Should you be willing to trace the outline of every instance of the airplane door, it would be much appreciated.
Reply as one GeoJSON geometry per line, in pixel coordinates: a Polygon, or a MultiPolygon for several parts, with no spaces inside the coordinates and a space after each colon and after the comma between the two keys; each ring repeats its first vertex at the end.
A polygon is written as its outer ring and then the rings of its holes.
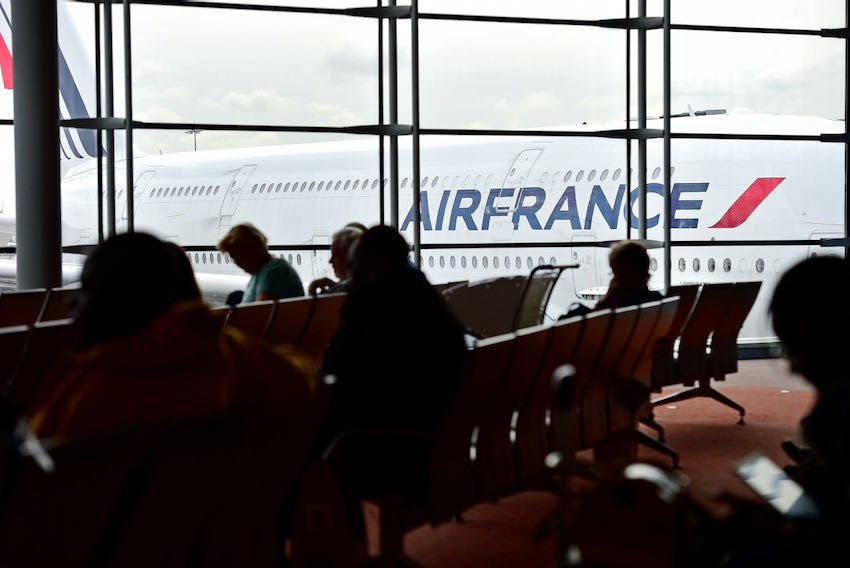
{"type": "Polygon", "coordinates": [[[493,205],[494,210],[508,213],[504,216],[491,217],[490,224],[491,239],[499,241],[506,241],[512,239],[515,228],[512,221],[512,215],[521,199],[521,189],[528,178],[534,165],[542,152],[542,148],[528,148],[519,153],[508,170],[501,186],[500,194],[496,198],[493,205]]]}
{"type": "Polygon", "coordinates": [[[598,247],[592,246],[578,246],[583,242],[591,242],[596,240],[595,234],[591,233],[581,233],[583,234],[573,235],[571,239],[573,245],[570,250],[570,263],[579,263],[578,267],[569,271],[572,274],[574,289],[577,294],[583,290],[600,286],[607,286],[608,281],[600,281],[600,272],[597,266],[597,261],[601,261],[601,257],[607,259],[607,249],[605,255],[600,255],[597,253],[598,247]]]}
{"type": "Polygon", "coordinates": [[[312,244],[314,248],[312,252],[312,271],[314,279],[325,277],[336,278],[331,272],[331,268],[329,262],[331,252],[327,249],[321,249],[317,248],[322,245],[326,246],[330,244],[330,237],[327,235],[314,235],[312,238],[312,244]]]}
{"type": "MultiPolygon", "coordinates": [[[[137,177],[133,186],[134,206],[138,204],[141,196],[147,187],[151,179],[154,175],[155,171],[150,170],[144,172],[137,177]]],[[[121,219],[125,221],[127,220],[127,200],[125,200],[122,210],[121,219]]]]}
{"type": "Polygon", "coordinates": [[[235,175],[228,188],[224,196],[220,211],[220,218],[229,217],[235,214],[236,208],[243,189],[248,179],[257,167],[256,165],[246,165],[241,167],[235,175]]]}

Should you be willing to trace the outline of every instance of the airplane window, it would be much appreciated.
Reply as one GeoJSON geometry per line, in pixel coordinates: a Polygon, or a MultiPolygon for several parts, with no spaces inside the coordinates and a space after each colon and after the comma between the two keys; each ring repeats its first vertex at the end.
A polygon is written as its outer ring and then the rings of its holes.
{"type": "Polygon", "coordinates": [[[286,192],[289,190],[290,186],[290,182],[286,182],[286,184],[284,186],[283,191],[286,192]]]}
{"type": "Polygon", "coordinates": [[[183,195],[183,189],[182,187],[178,189],[178,194],[177,192],[178,197],[183,195]]]}
{"type": "Polygon", "coordinates": [[[680,258],[678,262],[678,267],[680,271],[684,271],[686,268],[686,263],[684,259],[682,258],[680,258]]]}
{"type": "Polygon", "coordinates": [[[693,267],[694,272],[699,272],[700,268],[700,262],[698,258],[694,258],[692,265],[693,267]]]}
{"type": "Polygon", "coordinates": [[[225,253],[224,258],[225,264],[229,264],[229,260],[230,260],[229,256],[226,254],[225,253]]]}
{"type": "Polygon", "coordinates": [[[545,183],[547,181],[549,173],[547,172],[549,171],[544,171],[542,175],[541,176],[541,183],[545,183]]]}
{"type": "Polygon", "coordinates": [[[374,190],[377,188],[379,180],[376,178],[372,183],[371,189],[374,190]]]}
{"type": "Polygon", "coordinates": [[[439,262],[440,268],[444,268],[445,266],[445,258],[442,256],[439,257],[439,262]]]}
{"type": "Polygon", "coordinates": [[[549,264],[554,266],[555,265],[557,264],[557,261],[555,257],[553,256],[551,257],[550,258],[550,262],[549,264]]]}
{"type": "Polygon", "coordinates": [[[198,188],[199,187],[195,186],[192,191],[192,194],[193,196],[196,195],[198,188]]]}
{"type": "Polygon", "coordinates": [[[338,180],[335,185],[334,189],[335,191],[339,190],[340,187],[342,183],[340,180],[338,180]]]}
{"type": "Polygon", "coordinates": [[[317,188],[317,191],[321,191],[322,190],[324,185],[324,181],[320,181],[317,188]]]}
{"type": "Polygon", "coordinates": [[[429,178],[427,176],[422,180],[421,184],[421,188],[425,188],[427,184],[429,178]]]}
{"type": "Polygon", "coordinates": [[[653,258],[651,258],[650,263],[650,267],[651,271],[655,272],[657,269],[657,259],[653,258]]]}
{"type": "Polygon", "coordinates": [[[707,267],[709,271],[710,272],[714,272],[716,267],[715,259],[711,258],[708,260],[707,267]]]}
{"type": "Polygon", "coordinates": [[[359,180],[355,180],[352,189],[354,190],[358,189],[359,185],[359,180]]]}
{"type": "Polygon", "coordinates": [[[221,253],[217,253],[217,263],[220,264],[221,264],[222,259],[221,257],[221,253]]]}
{"type": "Polygon", "coordinates": [[[175,194],[177,190],[176,186],[175,188],[172,188],[171,193],[172,198],[175,194]]]}
{"type": "Polygon", "coordinates": [[[119,198],[120,200],[123,195],[124,191],[122,190],[118,192],[117,196],[118,200],[119,198]]]}
{"type": "Polygon", "coordinates": [[[671,178],[674,175],[675,171],[675,167],[673,166],[671,166],[670,168],[670,172],[671,178]]]}
{"type": "Polygon", "coordinates": [[[506,255],[504,264],[506,269],[509,269],[510,267],[510,258],[507,256],[506,255]]]}
{"type": "Polygon", "coordinates": [[[516,264],[515,265],[517,269],[521,268],[521,257],[517,256],[515,260],[516,262],[516,264]]]}
{"type": "Polygon", "coordinates": [[[326,185],[326,187],[325,185],[326,191],[330,191],[333,184],[333,180],[329,180],[326,185]]]}
{"type": "Polygon", "coordinates": [[[467,265],[466,257],[461,255],[460,260],[461,267],[465,269],[467,265]]]}
{"type": "Polygon", "coordinates": [[[542,256],[538,258],[538,265],[543,265],[545,264],[545,260],[542,256]]]}
{"type": "Polygon", "coordinates": [[[571,171],[567,171],[564,177],[564,183],[568,183],[572,176],[572,171],[570,170],[571,171]]]}
{"type": "Polygon", "coordinates": [[[560,171],[555,171],[552,175],[551,181],[553,182],[551,183],[557,183],[557,182],[560,178],[560,171]]]}
{"type": "Polygon", "coordinates": [[[731,261],[729,258],[725,258],[723,262],[723,268],[724,272],[730,272],[731,268],[731,261]]]}
{"type": "Polygon", "coordinates": [[[252,190],[252,194],[257,192],[258,186],[257,184],[256,184],[254,184],[252,190]]]}
{"type": "Polygon", "coordinates": [[[471,259],[472,267],[473,269],[477,268],[477,258],[476,256],[472,256],[471,259]]]}
{"type": "Polygon", "coordinates": [[[493,261],[493,265],[494,269],[498,269],[499,267],[499,258],[494,256],[493,261]]]}
{"type": "Polygon", "coordinates": [[[302,255],[298,254],[296,256],[296,261],[299,266],[301,265],[301,256],[302,255]]]}
{"type": "Polygon", "coordinates": [[[301,184],[300,191],[302,192],[306,189],[307,185],[307,182],[302,182],[301,184]]]}
{"type": "Polygon", "coordinates": [[[432,181],[431,186],[433,189],[437,185],[439,177],[437,176],[435,176],[432,181]]]}
{"type": "Polygon", "coordinates": [[[349,188],[351,182],[349,181],[351,180],[346,180],[343,189],[346,190],[349,188]]]}
{"type": "Polygon", "coordinates": [[[428,259],[428,263],[430,268],[433,268],[434,266],[434,260],[433,256],[430,256],[428,259]]]}
{"type": "Polygon", "coordinates": [[[384,178],[383,182],[383,186],[386,187],[387,187],[388,183],[388,178],[384,178]]]}
{"type": "Polygon", "coordinates": [[[451,268],[455,268],[456,261],[454,256],[450,256],[449,259],[449,263],[451,268]]]}
{"type": "Polygon", "coordinates": [[[156,188],[155,188],[151,190],[149,197],[152,199],[156,191],[156,188]]]}
{"type": "Polygon", "coordinates": [[[482,268],[487,269],[488,267],[488,257],[484,256],[482,258],[482,268]]]}
{"type": "Polygon", "coordinates": [[[309,186],[309,191],[313,191],[314,188],[316,184],[315,181],[313,182],[311,182],[309,186]]]}
{"type": "MultiPolygon", "coordinates": [[[[160,188],[157,194],[157,197],[162,197],[164,191],[163,188],[160,188]]],[[[165,193],[167,196],[167,189],[165,189],[165,193]]]]}
{"type": "Polygon", "coordinates": [[[203,253],[202,256],[202,261],[205,265],[207,261],[207,258],[206,253],[203,253]]]}
{"type": "Polygon", "coordinates": [[[584,170],[581,170],[577,173],[575,181],[580,183],[583,178],[584,174],[584,170]]]}
{"type": "Polygon", "coordinates": [[[218,185],[217,185],[214,190],[213,195],[217,195],[217,194],[219,191],[220,186],[218,185]]]}
{"type": "Polygon", "coordinates": [[[460,186],[461,180],[460,176],[455,176],[453,181],[453,185],[455,188],[459,188],[460,186]]]}
{"type": "Polygon", "coordinates": [[[531,257],[527,257],[527,266],[529,270],[533,269],[533,261],[531,257]]]}
{"type": "Polygon", "coordinates": [[[199,257],[198,253],[195,253],[194,256],[195,263],[198,264],[199,262],[199,257]]]}
{"type": "Polygon", "coordinates": [[[291,265],[293,262],[293,257],[291,253],[288,256],[288,261],[291,265]]]}
{"type": "Polygon", "coordinates": [[[363,180],[362,189],[365,190],[368,188],[369,181],[368,178],[363,180]]]}
{"type": "Polygon", "coordinates": [[[515,168],[512,168],[509,174],[509,177],[513,176],[515,174],[516,170],[515,168]]]}
{"type": "Polygon", "coordinates": [[[406,187],[408,180],[408,178],[406,177],[402,179],[401,186],[402,189],[406,187]]]}
{"type": "Polygon", "coordinates": [[[652,177],[653,180],[657,179],[661,172],[661,168],[659,167],[657,167],[653,170],[652,177]]]}
{"type": "Polygon", "coordinates": [[[476,187],[480,187],[482,176],[481,174],[478,174],[475,179],[475,185],[476,187]]]}
{"type": "Polygon", "coordinates": [[[764,269],[764,261],[761,257],[756,260],[756,264],[755,266],[756,270],[758,273],[762,273],[764,269]]]}
{"type": "Polygon", "coordinates": [[[591,170],[588,176],[588,182],[590,182],[594,180],[596,175],[596,170],[594,169],[595,170],[591,170]]]}
{"type": "Polygon", "coordinates": [[[609,172],[608,169],[604,169],[600,175],[600,181],[605,181],[607,178],[609,172]]]}
{"type": "Polygon", "coordinates": [[[491,188],[492,184],[493,175],[491,174],[487,176],[485,180],[485,187],[489,188],[490,186],[491,188]]]}
{"type": "Polygon", "coordinates": [[[622,172],[621,173],[621,169],[617,168],[614,172],[613,177],[612,179],[616,181],[620,176],[622,172]]]}

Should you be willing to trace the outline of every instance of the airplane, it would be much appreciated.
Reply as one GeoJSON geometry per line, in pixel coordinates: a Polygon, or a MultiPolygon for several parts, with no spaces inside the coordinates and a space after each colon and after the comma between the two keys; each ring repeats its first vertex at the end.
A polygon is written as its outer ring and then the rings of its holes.
{"type": "MultiPolygon", "coordinates": [[[[587,137],[530,136],[423,136],[421,144],[421,213],[422,271],[435,283],[523,274],[542,264],[580,264],[564,276],[551,297],[548,315],[553,319],[576,302],[589,304],[603,292],[611,275],[603,243],[627,238],[627,214],[633,228],[639,226],[637,172],[625,172],[625,142],[589,136],[592,132],[623,127],[620,123],[558,127],[551,130],[586,132],[587,137]]],[[[388,178],[379,179],[377,141],[368,139],[154,155],[134,151],[134,227],[186,247],[205,298],[220,302],[230,291],[243,288],[249,277],[214,247],[222,235],[237,222],[251,221],[269,237],[272,253],[289,260],[305,283],[329,273],[329,235],[352,220],[371,225],[379,222],[380,188],[385,187],[385,207],[389,207],[388,178]]],[[[776,279],[791,264],[811,254],[843,254],[843,249],[800,242],[844,237],[844,157],[842,145],[808,141],[674,139],[671,166],[672,284],[756,280],[765,284],[738,338],[743,345],[763,346],[775,342],[766,307],[776,279]],[[721,244],[772,239],[789,243],[781,246],[721,244]]],[[[62,183],[62,245],[81,247],[97,244],[97,170],[92,157],[96,142],[88,131],[61,130],[62,160],[68,163],[62,183]]],[[[843,121],[810,117],[699,111],[670,118],[674,133],[835,134],[845,131],[843,121]]],[[[60,4],[60,99],[62,116],[90,117],[91,69],[82,46],[66,28],[70,23],[60,4]]],[[[662,142],[649,141],[647,164],[647,241],[664,241],[662,142]]],[[[412,167],[403,161],[399,167],[399,228],[412,243],[413,227],[412,167]]],[[[116,156],[116,208],[119,231],[127,227],[125,156],[116,156]]],[[[664,250],[651,248],[650,288],[664,290],[664,250]]],[[[0,260],[0,277],[14,280],[14,255],[0,260]]],[[[74,280],[83,256],[67,255],[66,278],[74,280]]],[[[0,33],[9,48],[8,0],[0,0],[7,23],[0,33]]],[[[400,156],[410,156],[411,139],[400,138],[400,156]]],[[[661,119],[654,119],[647,128],[663,128],[661,119]]]]}

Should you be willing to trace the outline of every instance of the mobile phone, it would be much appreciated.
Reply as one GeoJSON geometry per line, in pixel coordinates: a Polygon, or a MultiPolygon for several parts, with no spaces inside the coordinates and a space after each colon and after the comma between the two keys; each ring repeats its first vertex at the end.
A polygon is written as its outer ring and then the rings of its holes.
{"type": "Polygon", "coordinates": [[[737,462],[735,468],[739,477],[783,515],[790,517],[803,518],[815,518],[819,516],[818,506],[799,484],[788,476],[779,466],[766,456],[758,452],[754,452],[737,462]]]}

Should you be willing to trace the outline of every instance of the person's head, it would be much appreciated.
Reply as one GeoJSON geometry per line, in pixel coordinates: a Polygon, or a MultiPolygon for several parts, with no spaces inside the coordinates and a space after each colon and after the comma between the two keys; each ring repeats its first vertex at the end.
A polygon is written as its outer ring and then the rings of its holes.
{"type": "Polygon", "coordinates": [[[831,381],[845,378],[849,371],[844,355],[850,341],[850,267],[846,260],[834,256],[823,256],[809,258],[794,265],[783,274],[775,287],[769,308],[774,330],[784,346],[793,370],[817,386],[822,386],[831,381]]]}
{"type": "Polygon", "coordinates": [[[410,247],[404,237],[393,227],[386,225],[377,225],[364,232],[358,241],[352,257],[352,275],[356,285],[372,281],[382,280],[393,275],[400,274],[411,268],[408,259],[410,247]]]}
{"type": "Polygon", "coordinates": [[[609,264],[619,285],[645,286],[650,276],[649,268],[650,262],[646,247],[641,242],[633,240],[624,240],[613,244],[609,252],[609,264]]]}
{"type": "Polygon", "coordinates": [[[249,223],[244,223],[233,226],[219,242],[216,248],[230,255],[236,265],[251,274],[255,273],[269,260],[268,243],[266,236],[253,225],[249,223]]]}
{"type": "Polygon", "coordinates": [[[337,278],[344,278],[350,276],[350,256],[353,247],[365,230],[361,229],[350,224],[337,231],[332,237],[330,263],[337,278]]]}
{"type": "Polygon", "coordinates": [[[363,232],[364,232],[369,229],[363,224],[359,222],[349,222],[343,227],[346,228],[353,228],[358,229],[363,232]]]}
{"type": "Polygon", "coordinates": [[[176,245],[165,242],[149,234],[137,232],[114,235],[99,245],[85,261],[81,275],[81,286],[75,302],[74,317],[83,346],[88,347],[109,339],[127,336],[142,329],[157,316],[181,301],[201,299],[191,266],[182,249],[176,245]]]}

